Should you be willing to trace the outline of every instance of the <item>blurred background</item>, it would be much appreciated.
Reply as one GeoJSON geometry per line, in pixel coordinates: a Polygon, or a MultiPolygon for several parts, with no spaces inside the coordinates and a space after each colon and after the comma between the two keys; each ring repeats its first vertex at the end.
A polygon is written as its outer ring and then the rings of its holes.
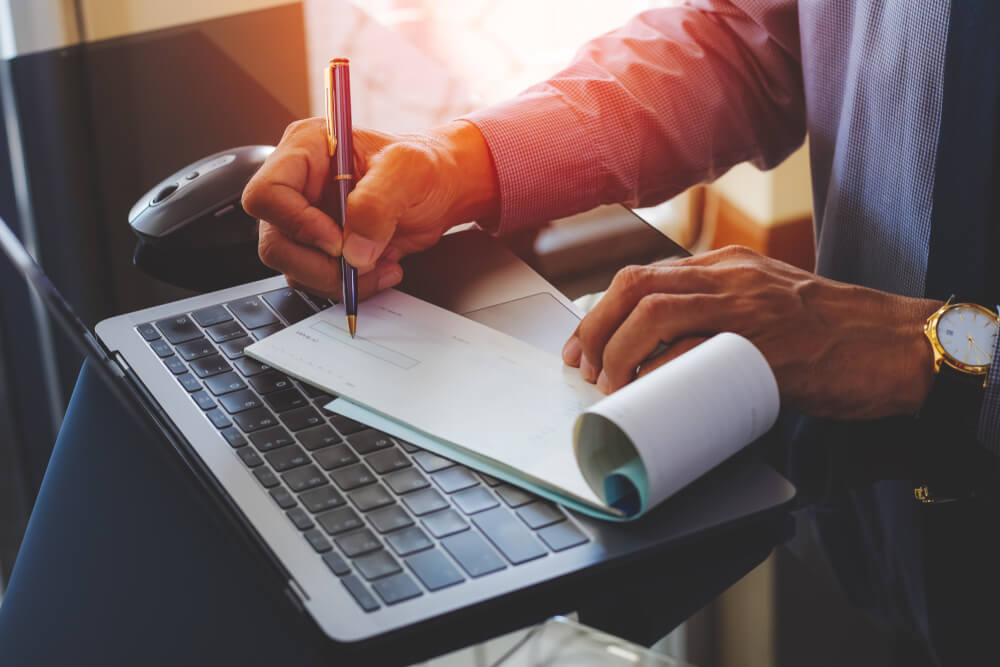
{"type": "MultiPolygon", "coordinates": [[[[322,113],[322,68],[333,55],[351,57],[354,124],[390,131],[417,131],[510,96],[562,68],[585,40],[617,26],[644,9],[674,4],[669,0],[308,0],[301,2],[251,0],[0,0],[0,212],[88,324],[124,312],[190,295],[144,275],[131,264],[134,239],[126,221],[129,207],[164,176],[212,152],[247,144],[276,144],[289,121],[322,113]]],[[[844,631],[871,649],[873,664],[880,664],[881,641],[876,631],[845,611],[847,603],[807,547],[792,555],[783,549],[671,636],[673,649],[697,665],[791,665],[816,662],[817,645],[829,644],[830,665],[845,662],[844,631]],[[806,595],[819,618],[806,620],[789,612],[806,595]]],[[[10,570],[81,362],[7,266],[0,266],[0,591],[10,570]]],[[[809,269],[814,263],[808,160],[805,147],[767,174],[742,164],[711,185],[700,186],[642,213],[649,221],[695,252],[737,242],[809,269]]],[[[558,221],[515,243],[582,295],[591,285],[584,276],[633,261],[643,250],[628,243],[629,229],[585,216],[570,223],[558,221]]]]}

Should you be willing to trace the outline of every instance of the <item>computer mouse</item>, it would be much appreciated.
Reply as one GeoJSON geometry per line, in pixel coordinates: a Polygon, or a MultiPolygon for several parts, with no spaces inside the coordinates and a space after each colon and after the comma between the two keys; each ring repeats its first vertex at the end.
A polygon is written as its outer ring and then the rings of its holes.
{"type": "Polygon", "coordinates": [[[144,194],[130,210],[128,220],[138,239],[133,259],[135,265],[151,275],[172,284],[198,291],[210,291],[273,275],[260,261],[257,254],[257,221],[243,210],[241,200],[243,188],[275,147],[265,145],[252,145],[234,148],[209,155],[171,174],[144,194]]]}

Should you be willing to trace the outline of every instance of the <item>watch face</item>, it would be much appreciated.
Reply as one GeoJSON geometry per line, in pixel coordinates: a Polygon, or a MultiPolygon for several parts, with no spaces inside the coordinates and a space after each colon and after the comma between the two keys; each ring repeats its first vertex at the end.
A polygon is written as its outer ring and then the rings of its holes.
{"type": "Polygon", "coordinates": [[[958,304],[942,313],[937,325],[937,335],[943,350],[954,361],[966,366],[987,366],[991,363],[998,333],[997,318],[975,306],[964,304],[958,304]]]}

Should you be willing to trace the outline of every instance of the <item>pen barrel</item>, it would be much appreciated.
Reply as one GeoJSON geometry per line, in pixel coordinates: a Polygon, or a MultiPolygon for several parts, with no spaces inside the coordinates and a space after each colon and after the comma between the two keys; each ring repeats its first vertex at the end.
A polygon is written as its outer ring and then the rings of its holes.
{"type": "Polygon", "coordinates": [[[333,130],[338,142],[335,158],[337,175],[354,175],[354,159],[351,108],[349,66],[346,59],[336,59],[339,61],[332,68],[334,108],[333,121],[333,130]]]}
{"type": "MultiPolygon", "coordinates": [[[[343,299],[347,315],[357,315],[357,287],[358,273],[356,268],[351,265],[341,255],[341,266],[343,290],[343,299]]],[[[341,223],[346,220],[346,210],[348,194],[353,190],[354,180],[338,180],[337,184],[338,188],[338,211],[341,223]]]]}

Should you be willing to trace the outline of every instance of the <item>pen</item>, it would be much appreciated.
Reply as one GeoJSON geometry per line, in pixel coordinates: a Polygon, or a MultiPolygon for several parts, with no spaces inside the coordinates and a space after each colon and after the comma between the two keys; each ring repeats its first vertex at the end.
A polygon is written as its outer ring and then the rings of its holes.
{"type": "MultiPolygon", "coordinates": [[[[332,58],[326,69],[325,85],[326,93],[326,122],[331,168],[337,187],[339,220],[342,230],[345,226],[347,197],[354,188],[352,128],[350,96],[349,62],[348,58],[332,58]]],[[[356,335],[358,290],[357,283],[357,269],[349,264],[342,255],[340,259],[342,276],[343,296],[349,331],[353,339],[356,335]]]]}

